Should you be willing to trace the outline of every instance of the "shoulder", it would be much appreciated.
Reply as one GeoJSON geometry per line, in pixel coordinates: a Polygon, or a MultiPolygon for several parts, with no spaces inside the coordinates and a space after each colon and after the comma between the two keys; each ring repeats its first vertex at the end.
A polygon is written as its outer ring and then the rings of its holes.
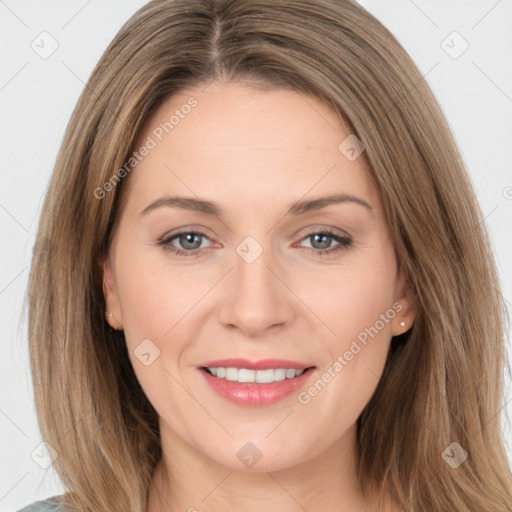
{"type": "Polygon", "coordinates": [[[60,501],[60,496],[53,496],[53,497],[43,500],[35,502],[21,509],[16,512],[66,512],[62,505],[60,501]]]}

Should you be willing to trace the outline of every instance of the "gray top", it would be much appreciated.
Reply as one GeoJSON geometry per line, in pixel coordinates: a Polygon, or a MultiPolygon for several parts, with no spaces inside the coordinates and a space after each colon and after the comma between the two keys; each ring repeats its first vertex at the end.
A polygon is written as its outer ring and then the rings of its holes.
{"type": "Polygon", "coordinates": [[[60,504],[59,496],[54,496],[45,500],[35,502],[16,512],[65,512],[65,510],[60,504]]]}

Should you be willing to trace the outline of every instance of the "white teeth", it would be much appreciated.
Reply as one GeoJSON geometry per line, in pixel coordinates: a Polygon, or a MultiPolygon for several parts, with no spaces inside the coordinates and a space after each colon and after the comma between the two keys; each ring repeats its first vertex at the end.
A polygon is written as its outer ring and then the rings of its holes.
{"type": "MultiPolygon", "coordinates": [[[[274,375],[275,381],[279,381],[287,379],[286,378],[286,370],[284,369],[275,369],[274,371],[274,375]]],[[[293,374],[292,376],[294,376],[294,370],[292,370],[293,374]]]]}
{"type": "Polygon", "coordinates": [[[287,379],[293,378],[302,374],[305,370],[285,369],[250,370],[242,368],[240,369],[231,367],[227,368],[219,367],[208,367],[209,372],[218,378],[224,378],[227,380],[244,383],[270,383],[287,379]]]}
{"type": "Polygon", "coordinates": [[[256,374],[256,382],[259,383],[270,383],[275,381],[275,373],[274,369],[269,369],[267,370],[258,370],[256,374]]]}
{"type": "Polygon", "coordinates": [[[238,380],[240,382],[255,382],[256,372],[255,370],[244,369],[240,369],[237,371],[233,372],[232,377],[227,375],[226,374],[226,379],[234,381],[238,380]]]}
{"type": "Polygon", "coordinates": [[[238,379],[238,369],[234,368],[226,368],[225,379],[227,380],[234,381],[238,379]]]}
{"type": "Polygon", "coordinates": [[[295,370],[291,369],[287,369],[286,372],[286,378],[293,378],[295,375],[295,370]]]}

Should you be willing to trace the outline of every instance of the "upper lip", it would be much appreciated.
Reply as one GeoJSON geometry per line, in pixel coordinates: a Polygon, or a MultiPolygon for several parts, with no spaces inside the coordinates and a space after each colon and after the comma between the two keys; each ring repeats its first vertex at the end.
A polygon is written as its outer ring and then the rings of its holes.
{"type": "Polygon", "coordinates": [[[314,366],[312,365],[289,360],[277,359],[264,359],[256,361],[252,361],[242,358],[232,358],[228,359],[217,360],[205,362],[199,365],[198,368],[207,367],[241,368],[254,370],[269,369],[304,369],[314,366]]]}

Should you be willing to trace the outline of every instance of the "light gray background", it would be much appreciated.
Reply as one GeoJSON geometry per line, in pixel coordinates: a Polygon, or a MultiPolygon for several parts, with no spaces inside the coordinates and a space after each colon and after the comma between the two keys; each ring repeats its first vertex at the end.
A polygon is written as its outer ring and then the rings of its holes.
{"type": "MultiPolygon", "coordinates": [[[[36,422],[28,360],[26,313],[22,311],[31,256],[41,204],[68,119],[92,69],[119,28],[145,1],[98,0],[37,1],[0,0],[0,145],[0,228],[2,241],[0,251],[0,312],[2,339],[0,363],[0,511],[13,511],[35,500],[63,492],[63,488],[53,469],[42,469],[36,462],[42,440],[36,422]],[[39,35],[46,30],[58,44],[56,51],[45,60],[31,48],[32,43],[47,51],[51,48],[51,38],[39,35]]],[[[512,311],[512,172],[511,167],[512,123],[512,0],[390,0],[360,0],[362,4],[391,30],[417,63],[440,102],[454,132],[477,192],[491,236],[506,297],[512,311]],[[464,47],[464,39],[470,46],[458,58],[454,58],[464,47]]],[[[507,390],[501,414],[512,412],[510,384],[507,380],[507,390]]],[[[508,423],[504,428],[506,438],[511,439],[508,423]]]]}

